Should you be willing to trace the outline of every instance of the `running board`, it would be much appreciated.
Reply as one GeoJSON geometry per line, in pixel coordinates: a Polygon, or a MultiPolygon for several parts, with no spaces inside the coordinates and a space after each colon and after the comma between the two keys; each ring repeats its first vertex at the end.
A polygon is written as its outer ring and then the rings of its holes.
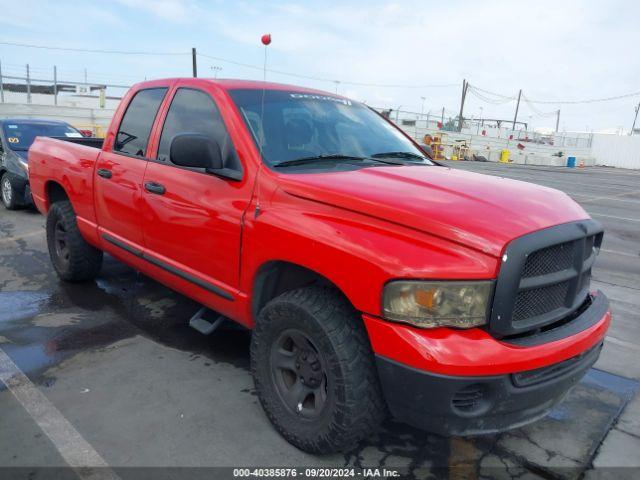
{"type": "Polygon", "coordinates": [[[209,335],[219,327],[226,319],[223,315],[219,315],[212,321],[205,318],[207,312],[216,313],[211,311],[205,307],[203,307],[192,317],[189,321],[189,325],[196,330],[201,333],[205,335],[209,335]]]}

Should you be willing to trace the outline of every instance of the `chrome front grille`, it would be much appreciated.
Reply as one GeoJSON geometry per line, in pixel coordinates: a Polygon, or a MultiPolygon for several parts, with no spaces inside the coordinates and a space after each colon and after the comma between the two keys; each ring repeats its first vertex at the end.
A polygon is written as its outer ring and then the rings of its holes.
{"type": "Polygon", "coordinates": [[[498,337],[520,334],[536,330],[565,318],[580,307],[587,297],[590,283],[591,269],[602,241],[602,228],[593,219],[561,225],[529,234],[515,240],[507,247],[497,282],[491,319],[490,330],[498,337]]]}

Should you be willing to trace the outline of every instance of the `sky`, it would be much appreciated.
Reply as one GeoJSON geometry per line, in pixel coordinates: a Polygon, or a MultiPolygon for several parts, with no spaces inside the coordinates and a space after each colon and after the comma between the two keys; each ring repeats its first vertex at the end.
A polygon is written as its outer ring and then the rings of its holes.
{"type": "Polygon", "coordinates": [[[191,75],[191,48],[216,59],[198,56],[199,76],[261,79],[264,50],[259,38],[266,32],[273,36],[268,50],[268,69],[321,79],[316,80],[267,71],[267,80],[317,88],[344,95],[377,107],[438,114],[443,107],[453,116],[458,113],[463,78],[474,87],[497,94],[481,93],[485,101],[468,92],[464,116],[513,119],[516,97],[520,88],[528,101],[582,101],[639,92],[636,96],[612,101],[583,104],[521,103],[518,119],[539,127],[555,127],[555,110],[561,109],[560,130],[584,131],[631,127],[635,106],[640,100],[640,1],[458,1],[322,1],[126,0],[92,1],[0,0],[0,41],[66,48],[176,53],[172,55],[132,55],[59,51],[0,44],[0,59],[3,75],[22,75],[28,62],[33,77],[49,78],[55,64],[62,79],[83,81],[85,68],[89,82],[129,85],[144,79],[191,75]]]}

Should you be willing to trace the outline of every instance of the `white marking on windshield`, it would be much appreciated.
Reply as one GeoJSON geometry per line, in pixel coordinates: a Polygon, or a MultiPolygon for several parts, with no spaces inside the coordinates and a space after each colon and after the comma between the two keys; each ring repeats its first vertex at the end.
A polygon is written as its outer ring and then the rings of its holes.
{"type": "Polygon", "coordinates": [[[328,101],[332,101],[337,103],[341,103],[345,105],[352,105],[352,102],[350,100],[328,96],[313,94],[290,93],[290,98],[305,99],[319,100],[328,101]]]}

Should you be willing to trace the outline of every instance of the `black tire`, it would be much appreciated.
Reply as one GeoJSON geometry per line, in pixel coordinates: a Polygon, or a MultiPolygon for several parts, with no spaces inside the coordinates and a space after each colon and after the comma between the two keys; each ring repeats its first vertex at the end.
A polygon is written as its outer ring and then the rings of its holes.
{"type": "Polygon", "coordinates": [[[281,435],[289,442],[300,449],[310,453],[325,454],[345,451],[376,430],[386,415],[386,406],[381,392],[373,353],[361,318],[348,301],[334,289],[312,286],[286,292],[269,302],[262,310],[252,334],[251,347],[251,368],[258,396],[269,419],[281,435]],[[295,409],[284,399],[291,397],[283,389],[296,390],[296,386],[317,393],[309,394],[302,393],[295,409]],[[307,350],[296,347],[300,334],[305,337],[307,350]],[[280,358],[293,362],[291,366],[276,368],[280,358]],[[292,336],[290,351],[286,345],[287,335],[292,336]],[[316,361],[321,372],[315,371],[316,361]],[[303,355],[306,350],[310,357],[303,355]]]}
{"type": "Polygon", "coordinates": [[[0,197],[2,198],[2,202],[5,208],[9,210],[14,210],[18,209],[19,205],[17,201],[18,193],[13,185],[10,180],[9,174],[5,172],[0,180],[0,197]]]}
{"type": "Polygon", "coordinates": [[[61,201],[53,204],[49,210],[46,223],[47,241],[49,253],[52,263],[59,277],[65,281],[78,282],[90,280],[96,277],[100,271],[103,257],[103,252],[88,244],[82,236],[77,226],[76,216],[70,201],[61,201]]]}

